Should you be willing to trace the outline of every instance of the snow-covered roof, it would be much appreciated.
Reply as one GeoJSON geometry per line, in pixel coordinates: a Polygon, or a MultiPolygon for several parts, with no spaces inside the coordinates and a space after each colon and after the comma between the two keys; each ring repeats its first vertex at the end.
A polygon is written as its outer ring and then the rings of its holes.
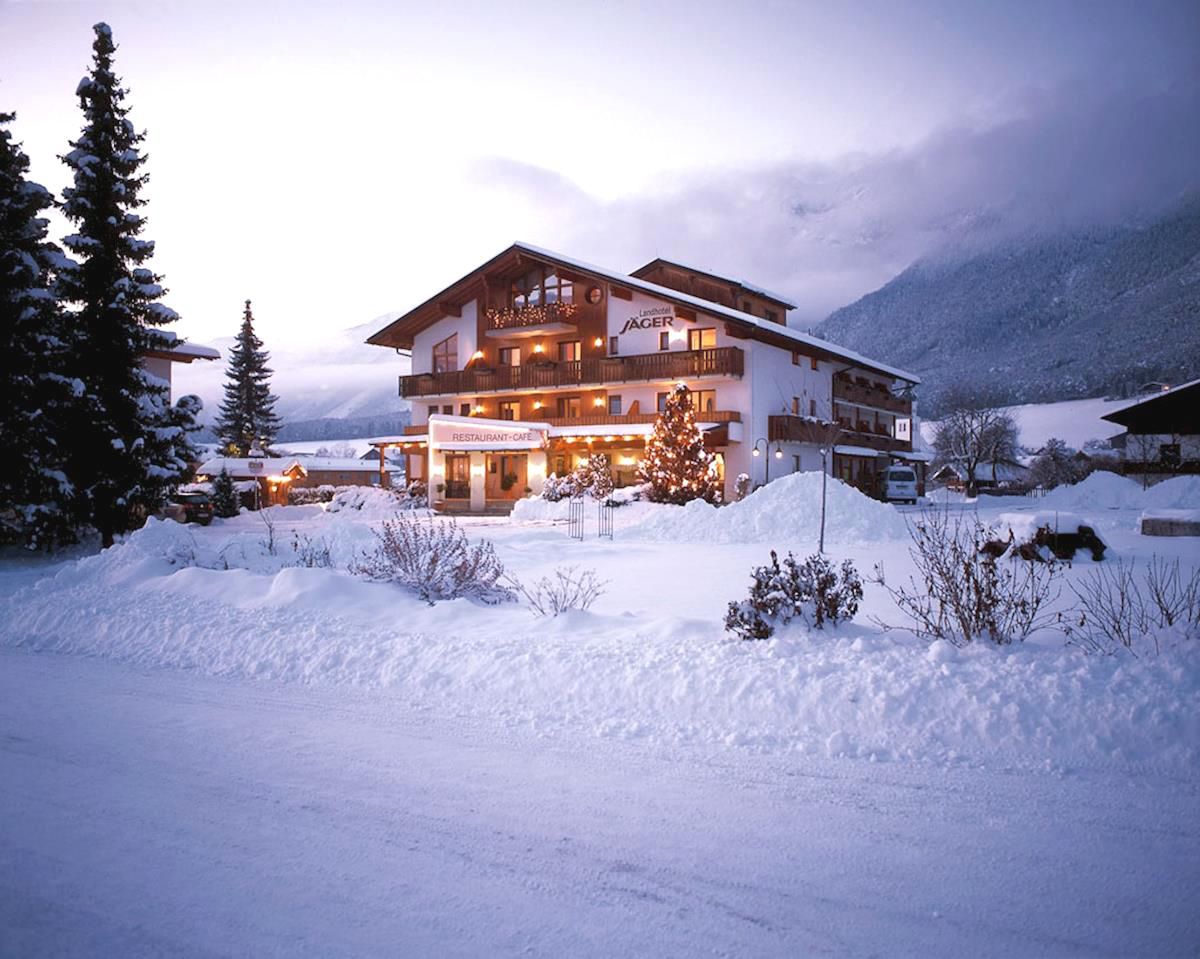
{"type": "Polygon", "coordinates": [[[150,332],[166,340],[168,344],[161,350],[154,351],[167,355],[180,362],[191,362],[196,359],[216,360],[220,358],[220,354],[215,348],[189,342],[182,339],[173,332],[153,328],[150,332]]]}
{"type": "Polygon", "coordinates": [[[271,475],[281,475],[293,469],[298,468],[306,472],[305,467],[301,460],[295,457],[245,458],[216,457],[205,461],[196,472],[200,475],[216,476],[224,469],[231,477],[256,478],[271,475]]]}
{"type": "Polygon", "coordinates": [[[835,445],[834,452],[841,455],[865,457],[875,458],[885,454],[880,451],[875,449],[850,445],[835,445]]]}
{"type": "Polygon", "coordinates": [[[571,267],[601,276],[620,285],[640,290],[649,294],[685,303],[707,313],[720,315],[741,323],[752,325],[762,330],[782,335],[800,345],[812,347],[830,352],[848,361],[916,384],[920,382],[920,377],[910,372],[884,364],[820,338],[805,334],[784,325],[751,315],[716,303],[605,268],[584,262],[535,245],[519,241],[513,245],[532,254],[551,258],[571,267]]]}
{"type": "Polygon", "coordinates": [[[756,284],[709,270],[693,267],[675,260],[658,257],[638,269],[635,273],[659,263],[680,268],[691,273],[697,273],[738,286],[748,291],[779,303],[791,309],[795,309],[796,305],[788,297],[769,290],[756,284]]]}
{"type": "Polygon", "coordinates": [[[1168,389],[1157,392],[1102,415],[1102,419],[1120,423],[1117,417],[1126,412],[1147,404],[1155,402],[1180,392],[1200,385],[1200,379],[1196,379],[1168,389]]]}
{"type": "Polygon", "coordinates": [[[428,443],[429,438],[427,433],[425,434],[409,434],[377,437],[367,439],[366,442],[373,447],[388,446],[411,443],[428,443]]]}
{"type": "Polygon", "coordinates": [[[357,472],[377,473],[379,469],[378,456],[371,460],[365,460],[358,458],[340,458],[299,455],[296,457],[309,472],[318,471],[357,472]]]}

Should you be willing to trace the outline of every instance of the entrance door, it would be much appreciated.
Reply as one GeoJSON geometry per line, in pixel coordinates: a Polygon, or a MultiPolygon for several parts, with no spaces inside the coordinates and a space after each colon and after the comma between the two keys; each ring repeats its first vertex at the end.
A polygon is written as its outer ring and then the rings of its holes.
{"type": "Polygon", "coordinates": [[[458,455],[446,454],[446,499],[461,499],[466,500],[470,498],[470,457],[466,455],[458,455]]]}
{"type": "Polygon", "coordinates": [[[485,496],[487,500],[514,500],[523,496],[527,480],[527,454],[489,454],[486,458],[486,473],[485,496]]]}

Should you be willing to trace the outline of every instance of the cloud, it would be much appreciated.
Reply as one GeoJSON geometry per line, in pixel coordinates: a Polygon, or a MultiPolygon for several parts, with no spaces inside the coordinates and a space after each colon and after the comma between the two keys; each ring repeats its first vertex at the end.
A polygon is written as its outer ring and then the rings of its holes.
{"type": "Polygon", "coordinates": [[[1103,226],[1154,216],[1200,187],[1200,84],[1191,83],[1152,93],[1117,91],[1101,95],[1083,86],[1053,95],[1029,93],[1004,123],[945,128],[912,149],[845,157],[829,164],[791,160],[742,170],[710,170],[659,183],[653,191],[612,201],[598,200],[555,172],[501,158],[483,162],[478,172],[525,203],[552,210],[542,227],[562,250],[627,271],[659,255],[728,275],[740,276],[792,295],[800,306],[792,321],[807,325],[883,284],[920,257],[968,252],[1027,234],[1103,226]]]}

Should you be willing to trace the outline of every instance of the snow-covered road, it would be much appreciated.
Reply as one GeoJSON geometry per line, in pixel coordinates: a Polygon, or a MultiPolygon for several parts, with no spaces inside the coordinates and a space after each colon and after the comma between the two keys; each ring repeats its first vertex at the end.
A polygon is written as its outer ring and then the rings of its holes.
{"type": "Polygon", "coordinates": [[[523,731],[416,711],[391,692],[283,686],[0,649],[0,956],[423,955],[884,955],[955,956],[1194,955],[1200,941],[1200,790],[1197,783],[1092,771],[1062,775],[658,747],[578,736],[542,741],[523,731]]]}

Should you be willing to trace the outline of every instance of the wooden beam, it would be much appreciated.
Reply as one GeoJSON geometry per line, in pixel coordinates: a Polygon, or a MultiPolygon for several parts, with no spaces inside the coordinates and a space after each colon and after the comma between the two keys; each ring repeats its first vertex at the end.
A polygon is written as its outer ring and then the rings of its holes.
{"type": "Polygon", "coordinates": [[[698,318],[697,312],[694,310],[686,307],[676,306],[675,311],[676,316],[688,322],[696,322],[698,318]]]}
{"type": "Polygon", "coordinates": [[[462,313],[461,306],[450,301],[443,300],[438,302],[438,308],[443,314],[454,317],[461,317],[462,313]]]}
{"type": "Polygon", "coordinates": [[[626,288],[615,285],[610,285],[610,295],[618,299],[629,301],[631,301],[633,297],[632,291],[626,288]]]}

